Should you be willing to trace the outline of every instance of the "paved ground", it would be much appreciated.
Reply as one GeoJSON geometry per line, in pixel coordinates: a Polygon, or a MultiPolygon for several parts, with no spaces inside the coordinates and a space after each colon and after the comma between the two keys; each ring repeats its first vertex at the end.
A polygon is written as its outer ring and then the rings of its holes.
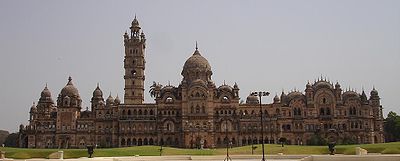
{"type": "MultiPolygon", "coordinates": [[[[186,161],[190,160],[195,161],[223,161],[227,157],[225,156],[161,156],[163,157],[157,156],[140,156],[138,157],[104,157],[88,158],[68,159],[64,159],[64,161],[186,161]]],[[[300,159],[306,157],[304,156],[268,156],[266,157],[268,161],[299,161],[300,159]]],[[[261,160],[261,156],[257,155],[234,155],[236,156],[231,156],[232,161],[257,161],[261,160]]],[[[49,161],[59,161],[59,159],[29,159],[25,161],[40,161],[44,160],[49,161]]]]}

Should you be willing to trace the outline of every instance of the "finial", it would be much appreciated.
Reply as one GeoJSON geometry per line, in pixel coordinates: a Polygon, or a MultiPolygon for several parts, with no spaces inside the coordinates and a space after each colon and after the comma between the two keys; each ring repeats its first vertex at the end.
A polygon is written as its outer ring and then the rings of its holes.
{"type": "Polygon", "coordinates": [[[196,44],[195,49],[198,50],[198,42],[196,40],[196,44]]]}
{"type": "Polygon", "coordinates": [[[33,106],[35,106],[35,102],[33,100],[33,106]]]}
{"type": "Polygon", "coordinates": [[[46,81],[45,86],[46,89],[48,87],[48,83],[46,81]]]}
{"type": "Polygon", "coordinates": [[[111,95],[111,91],[110,90],[109,97],[113,97],[111,95]]]}
{"type": "Polygon", "coordinates": [[[170,86],[170,81],[168,79],[168,86],[170,86]]]}
{"type": "Polygon", "coordinates": [[[224,81],[223,85],[226,85],[225,80],[224,81]]]}
{"type": "Polygon", "coordinates": [[[136,19],[136,12],[135,15],[134,19],[136,19]]]}
{"type": "Polygon", "coordinates": [[[70,75],[68,79],[70,83],[72,80],[71,76],[70,75]]]}
{"type": "Polygon", "coordinates": [[[375,85],[373,85],[373,90],[377,90],[375,88],[375,85]]]}

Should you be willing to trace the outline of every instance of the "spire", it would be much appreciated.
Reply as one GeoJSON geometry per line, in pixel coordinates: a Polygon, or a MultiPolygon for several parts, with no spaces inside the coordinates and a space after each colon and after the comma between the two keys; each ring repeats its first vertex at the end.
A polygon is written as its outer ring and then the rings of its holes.
{"type": "Polygon", "coordinates": [[[69,76],[67,85],[72,85],[72,80],[71,76],[69,76]]]}
{"type": "Polygon", "coordinates": [[[193,55],[200,55],[200,52],[198,50],[198,45],[197,40],[195,46],[195,51],[193,55]]]}

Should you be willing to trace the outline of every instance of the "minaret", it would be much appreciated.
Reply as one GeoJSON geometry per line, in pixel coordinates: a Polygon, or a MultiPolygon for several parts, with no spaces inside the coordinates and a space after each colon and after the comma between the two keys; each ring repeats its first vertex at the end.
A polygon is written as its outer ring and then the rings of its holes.
{"type": "Polygon", "coordinates": [[[145,41],[146,41],[144,33],[140,31],[141,29],[135,15],[134,21],[133,19],[130,29],[130,36],[127,32],[124,35],[125,57],[124,62],[125,76],[124,74],[125,85],[124,104],[142,104],[144,100],[144,85],[145,77],[144,73],[145,69],[145,60],[144,56],[145,52],[145,41]]]}

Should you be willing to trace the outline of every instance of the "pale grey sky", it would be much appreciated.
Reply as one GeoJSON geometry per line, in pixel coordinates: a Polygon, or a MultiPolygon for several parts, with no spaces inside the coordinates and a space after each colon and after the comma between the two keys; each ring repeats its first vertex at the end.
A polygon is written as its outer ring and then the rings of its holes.
{"type": "Polygon", "coordinates": [[[106,98],[110,92],[114,95],[123,96],[123,35],[136,15],[147,37],[146,66],[146,102],[153,102],[147,92],[153,80],[167,85],[168,81],[177,86],[182,78],[180,74],[185,61],[194,51],[195,41],[199,42],[200,51],[212,66],[214,82],[220,86],[224,81],[232,86],[236,81],[240,88],[240,95],[243,100],[253,90],[267,90],[273,94],[263,102],[271,102],[275,93],[296,89],[303,91],[308,80],[312,81],[321,75],[341,84],[344,89],[350,86],[360,92],[363,86],[368,94],[374,85],[379,92],[385,115],[390,111],[400,112],[400,103],[397,97],[400,90],[400,0],[351,0],[341,1],[317,0],[235,1],[229,0],[189,1],[185,0],[167,1],[162,0],[132,1],[58,1],[46,0],[38,1],[2,0],[0,5],[0,129],[16,131],[21,123],[27,124],[29,110],[33,102],[37,102],[47,81],[54,100],[67,82],[67,78],[70,74],[82,97],[84,106],[90,106],[90,99],[98,81],[106,98]]]}

